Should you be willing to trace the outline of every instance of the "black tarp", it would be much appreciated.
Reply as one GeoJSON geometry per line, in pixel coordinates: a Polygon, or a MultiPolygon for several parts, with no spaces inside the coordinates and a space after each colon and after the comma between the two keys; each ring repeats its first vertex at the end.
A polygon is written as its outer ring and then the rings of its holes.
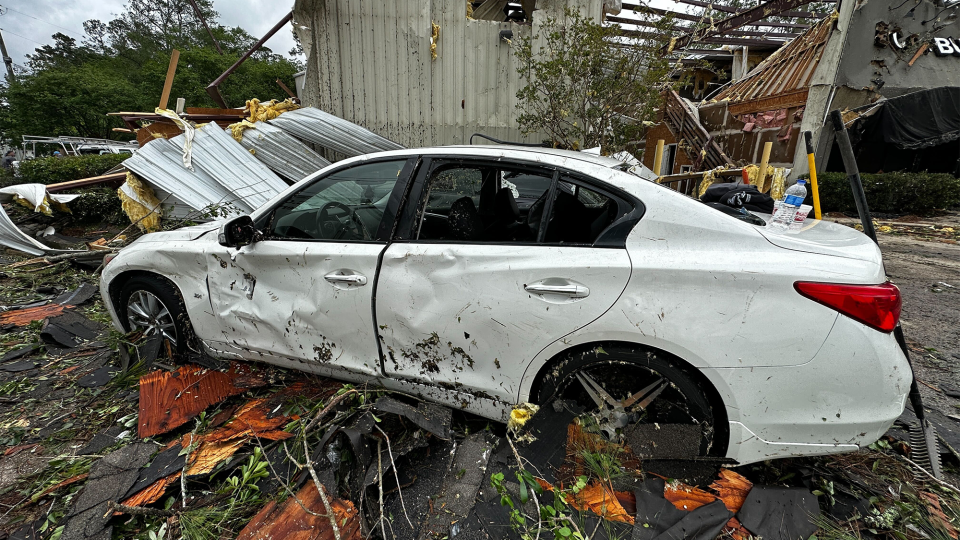
{"type": "Polygon", "coordinates": [[[902,150],[918,150],[952,142],[960,139],[960,87],[939,87],[911,93],[884,101],[875,113],[856,122],[851,129],[858,135],[859,143],[886,143],[902,150]]]}

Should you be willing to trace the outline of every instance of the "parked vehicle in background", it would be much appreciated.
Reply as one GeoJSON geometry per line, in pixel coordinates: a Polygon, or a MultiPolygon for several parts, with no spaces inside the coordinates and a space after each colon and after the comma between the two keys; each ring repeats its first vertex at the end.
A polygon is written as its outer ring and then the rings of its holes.
{"type": "Polygon", "coordinates": [[[338,162],[295,184],[249,216],[145,236],[106,262],[100,290],[117,329],[160,333],[181,353],[197,346],[221,358],[261,361],[347,380],[379,384],[502,421],[515,403],[571,399],[595,411],[599,427],[613,439],[636,424],[689,425],[700,455],[723,456],[745,463],[778,457],[850,451],[877,440],[902,412],[910,383],[910,369],[891,332],[899,319],[900,292],[886,280],[878,247],[855,229],[813,220],[800,231],[778,234],[728,216],[665,187],[628,174],[618,160],[538,147],[472,146],[412,149],[367,155],[338,162]]]}

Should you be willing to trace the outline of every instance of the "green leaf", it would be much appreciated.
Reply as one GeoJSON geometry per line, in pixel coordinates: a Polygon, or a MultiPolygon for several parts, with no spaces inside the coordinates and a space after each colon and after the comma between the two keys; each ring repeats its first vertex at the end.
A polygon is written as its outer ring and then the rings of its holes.
{"type": "Polygon", "coordinates": [[[557,531],[561,536],[565,537],[569,537],[572,533],[571,529],[567,527],[562,527],[557,531]]]}
{"type": "Polygon", "coordinates": [[[520,500],[522,504],[526,504],[530,499],[526,482],[521,476],[520,481],[520,500]]]}

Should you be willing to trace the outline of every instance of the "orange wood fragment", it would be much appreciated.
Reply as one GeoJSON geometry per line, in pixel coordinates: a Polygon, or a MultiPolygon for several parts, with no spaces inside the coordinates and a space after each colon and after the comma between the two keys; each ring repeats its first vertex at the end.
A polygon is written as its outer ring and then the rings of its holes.
{"type": "Polygon", "coordinates": [[[86,479],[89,473],[83,473],[67,479],[47,488],[39,494],[31,498],[35,501],[37,501],[62,488],[86,479]]]}
{"type": "MultiPolygon", "coordinates": [[[[139,437],[144,438],[165,433],[182,425],[211,405],[218,403],[231,396],[238,395],[257,384],[257,378],[251,376],[252,369],[247,366],[234,363],[228,372],[215,371],[192,365],[186,365],[173,372],[155,371],[140,378],[139,437]],[[234,383],[242,378],[244,384],[240,387],[234,383]]],[[[261,386],[267,382],[260,380],[261,386]]]]}
{"type": "Polygon", "coordinates": [[[8,448],[4,451],[3,456],[13,456],[27,450],[33,450],[41,445],[37,443],[33,443],[31,444],[23,444],[8,448]]]}
{"type": "Polygon", "coordinates": [[[32,322],[37,320],[41,320],[59,315],[68,307],[73,307],[53,303],[40,306],[8,311],[0,314],[0,325],[5,325],[12,324],[18,327],[26,326],[32,322]]]}
{"type": "MultiPolygon", "coordinates": [[[[143,506],[157,502],[164,494],[167,487],[177,481],[180,477],[180,473],[178,472],[167,477],[159,479],[149,486],[125,500],[120,504],[137,507],[143,506]]],[[[119,511],[113,515],[120,515],[119,511]]]]}
{"type": "Polygon", "coordinates": [[[634,524],[634,518],[623,507],[618,499],[617,494],[594,480],[574,496],[574,506],[581,510],[586,509],[609,520],[634,524]]]}
{"type": "Polygon", "coordinates": [[[718,499],[718,497],[710,493],[696,487],[690,486],[681,482],[666,483],[664,491],[664,497],[680,510],[692,511],[700,507],[710,503],[718,499]]]}
{"type": "Polygon", "coordinates": [[[736,517],[731,517],[723,531],[724,534],[728,534],[736,540],[747,540],[752,538],[752,534],[744,527],[742,525],[736,517]]]}
{"type": "MultiPolygon", "coordinates": [[[[635,497],[632,493],[624,492],[613,492],[594,479],[585,488],[575,495],[571,494],[567,496],[567,502],[579,510],[588,510],[609,520],[635,524],[634,516],[624,507],[624,503],[632,504],[635,513],[635,497]]],[[[552,491],[554,486],[536,476],[537,483],[546,491],[552,491]]]]}
{"type": "Polygon", "coordinates": [[[953,539],[957,540],[959,535],[957,529],[952,525],[949,517],[943,512],[938,495],[928,492],[919,492],[919,494],[925,502],[930,517],[930,521],[953,539]]]}
{"type": "MultiPolygon", "coordinates": [[[[240,533],[236,540],[264,540],[273,539],[296,540],[334,540],[333,529],[322,502],[316,484],[309,482],[293,497],[288,497],[279,507],[274,500],[265,505],[240,533]],[[321,516],[307,514],[304,507],[315,513],[321,516]]],[[[357,511],[352,502],[333,498],[330,502],[340,534],[341,540],[362,540],[357,511]]]]}
{"type": "MultiPolygon", "coordinates": [[[[188,477],[209,473],[221,462],[230,457],[254,437],[272,441],[288,439],[294,435],[281,429],[286,424],[299,416],[287,417],[282,414],[272,417],[267,407],[270,403],[270,398],[250,400],[238,410],[235,417],[222,427],[204,435],[194,435],[192,440],[194,448],[190,454],[190,460],[187,470],[188,477]]],[[[191,434],[186,434],[180,440],[181,446],[185,448],[191,445],[191,434]]]]}
{"type": "Polygon", "coordinates": [[[709,488],[717,493],[729,511],[735,514],[740,510],[748,494],[752,488],[753,484],[743,476],[733,471],[723,468],[719,474],[719,478],[712,483],[709,488]]]}

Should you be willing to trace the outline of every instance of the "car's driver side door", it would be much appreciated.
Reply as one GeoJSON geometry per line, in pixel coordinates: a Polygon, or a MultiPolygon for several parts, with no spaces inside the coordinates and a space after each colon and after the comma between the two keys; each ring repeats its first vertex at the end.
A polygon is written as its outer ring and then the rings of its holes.
{"type": "Polygon", "coordinates": [[[215,247],[207,254],[211,305],[220,323],[220,335],[206,343],[222,353],[330,374],[349,372],[379,375],[380,363],[373,322],[372,295],[377,263],[396,220],[401,195],[417,159],[392,159],[358,163],[314,179],[256,221],[265,238],[242,248],[215,247]]]}

